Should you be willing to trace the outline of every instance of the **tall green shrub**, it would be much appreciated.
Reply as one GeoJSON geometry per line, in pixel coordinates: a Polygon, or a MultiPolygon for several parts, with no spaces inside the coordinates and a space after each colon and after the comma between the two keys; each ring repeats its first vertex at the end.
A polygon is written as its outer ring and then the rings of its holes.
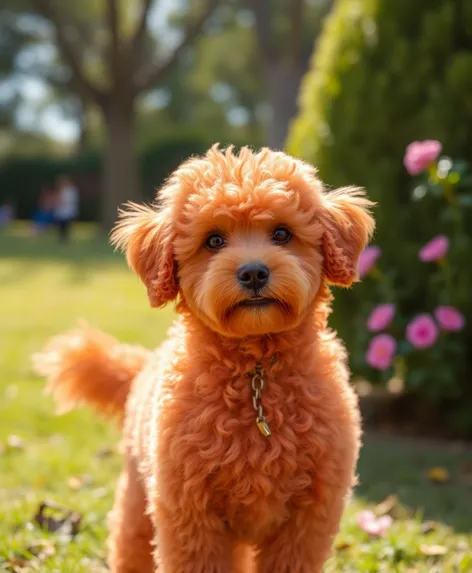
{"type": "MultiPolygon", "coordinates": [[[[390,283],[395,285],[395,295],[406,315],[432,311],[433,300],[428,297],[423,266],[418,263],[418,252],[425,241],[444,231],[451,222],[443,203],[431,200],[410,203],[412,186],[403,164],[404,149],[411,141],[432,138],[440,140],[446,153],[454,158],[471,159],[472,153],[472,2],[460,0],[338,0],[326,23],[301,90],[299,114],[292,126],[287,145],[290,152],[311,162],[319,169],[320,177],[330,186],[357,184],[366,187],[370,198],[379,203],[375,211],[378,229],[373,243],[381,246],[390,283]]],[[[360,350],[361,333],[365,333],[365,302],[390,302],[368,284],[349,292],[338,292],[333,324],[347,341],[351,352],[351,364],[355,372],[371,376],[360,350]]],[[[469,400],[464,402],[472,430],[472,394],[469,383],[472,373],[472,360],[469,353],[466,363],[448,365],[456,399],[458,378],[463,396],[469,393],[469,400]]],[[[467,329],[461,336],[466,347],[472,346],[472,296],[460,294],[462,309],[467,318],[467,329]]],[[[464,229],[470,228],[472,220],[467,208],[464,217],[464,229]]],[[[447,399],[447,383],[442,380],[442,398],[447,399]]],[[[468,284],[472,284],[472,268],[466,264],[468,275],[468,284]]],[[[435,372],[431,368],[428,374],[433,385],[435,372]]],[[[468,230],[469,253],[472,249],[471,234],[468,230]]],[[[459,189],[468,182],[464,179],[457,184],[459,189]]]]}
{"type": "Polygon", "coordinates": [[[373,199],[381,201],[381,207],[377,212],[378,236],[394,243],[395,231],[390,223],[392,215],[403,220],[402,208],[408,199],[407,176],[401,165],[404,150],[409,141],[430,138],[439,139],[451,155],[469,158],[472,153],[472,2],[463,0],[338,0],[326,23],[309,71],[303,82],[300,100],[301,111],[294,123],[288,141],[288,151],[314,163],[328,184],[335,186],[353,183],[364,185],[373,199]]]}

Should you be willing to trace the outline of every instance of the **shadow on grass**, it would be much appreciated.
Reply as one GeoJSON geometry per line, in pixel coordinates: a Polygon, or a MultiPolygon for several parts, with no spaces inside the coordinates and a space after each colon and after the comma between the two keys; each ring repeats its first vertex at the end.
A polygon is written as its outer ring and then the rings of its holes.
{"type": "Polygon", "coordinates": [[[472,532],[472,451],[468,448],[457,445],[438,443],[420,440],[396,439],[372,434],[365,437],[358,468],[360,483],[356,491],[356,496],[376,505],[390,495],[396,495],[400,503],[420,515],[422,519],[438,521],[447,524],[459,532],[472,532]],[[449,473],[450,479],[446,484],[434,484],[428,478],[428,470],[433,467],[445,467],[449,473]]]}

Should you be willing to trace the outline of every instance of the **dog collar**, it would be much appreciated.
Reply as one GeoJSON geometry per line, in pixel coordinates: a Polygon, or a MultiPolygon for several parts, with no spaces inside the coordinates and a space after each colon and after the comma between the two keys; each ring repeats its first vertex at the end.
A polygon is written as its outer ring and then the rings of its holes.
{"type": "MultiPolygon", "coordinates": [[[[265,372],[262,364],[258,362],[253,370],[248,373],[251,378],[252,399],[253,407],[256,412],[256,424],[263,437],[270,437],[272,434],[271,430],[266,420],[262,404],[262,394],[264,387],[264,376],[265,372]]],[[[276,355],[274,354],[271,359],[270,363],[272,364],[276,359],[276,355]]]]}

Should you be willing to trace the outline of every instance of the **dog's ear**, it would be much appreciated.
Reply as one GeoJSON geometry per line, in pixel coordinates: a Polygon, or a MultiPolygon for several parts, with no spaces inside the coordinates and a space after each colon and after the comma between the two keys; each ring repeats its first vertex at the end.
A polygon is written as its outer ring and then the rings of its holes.
{"type": "Polygon", "coordinates": [[[358,262],[360,254],[366,246],[373,233],[375,226],[374,220],[370,213],[370,208],[375,204],[366,198],[364,190],[357,188],[342,188],[325,195],[323,223],[324,227],[322,238],[322,246],[324,258],[324,272],[327,282],[339,286],[348,287],[358,279],[358,262]]]}
{"type": "Polygon", "coordinates": [[[177,268],[173,253],[174,233],[171,214],[168,208],[157,211],[148,206],[128,203],[125,209],[119,211],[119,219],[111,235],[111,242],[125,253],[129,265],[139,276],[147,288],[149,299],[152,307],[160,308],[177,297],[179,290],[177,275],[177,268]]]}

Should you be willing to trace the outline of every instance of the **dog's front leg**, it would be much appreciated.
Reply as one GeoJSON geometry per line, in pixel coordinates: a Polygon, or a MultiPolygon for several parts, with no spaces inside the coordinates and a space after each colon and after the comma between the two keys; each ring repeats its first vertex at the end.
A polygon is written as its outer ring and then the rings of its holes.
{"type": "Polygon", "coordinates": [[[332,490],[335,497],[330,500],[329,507],[315,506],[297,510],[275,535],[267,539],[260,545],[259,550],[257,569],[258,573],[321,573],[324,565],[330,554],[334,538],[337,533],[344,506],[344,490],[332,490]]]}
{"type": "Polygon", "coordinates": [[[157,545],[156,562],[162,567],[162,573],[231,573],[233,558],[233,540],[227,529],[226,525],[220,517],[212,513],[196,514],[190,511],[170,510],[158,504],[156,517],[157,539],[157,545]]]}

